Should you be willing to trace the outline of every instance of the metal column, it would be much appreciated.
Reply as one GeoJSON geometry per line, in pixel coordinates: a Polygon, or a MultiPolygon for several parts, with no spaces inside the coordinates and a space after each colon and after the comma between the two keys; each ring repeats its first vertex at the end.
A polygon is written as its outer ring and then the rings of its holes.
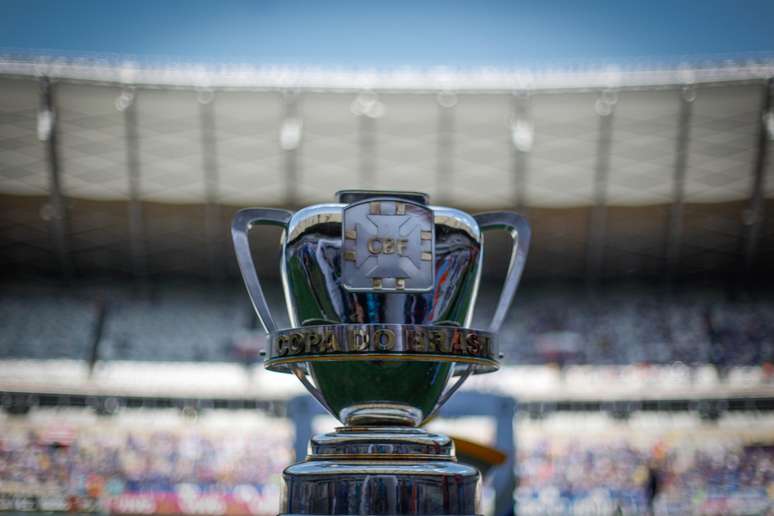
{"type": "Polygon", "coordinates": [[[512,170],[514,203],[517,210],[523,212],[526,207],[526,192],[528,168],[527,154],[531,149],[534,136],[534,131],[529,111],[529,98],[527,92],[515,92],[512,99],[511,142],[512,170]]]}
{"type": "Polygon", "coordinates": [[[284,117],[280,131],[280,145],[283,151],[286,198],[286,205],[294,207],[299,205],[298,192],[299,175],[298,170],[298,156],[301,139],[302,123],[299,117],[299,94],[295,92],[286,92],[283,97],[284,111],[284,117]]]}
{"type": "Polygon", "coordinates": [[[437,95],[438,109],[437,136],[437,152],[436,187],[438,202],[452,204],[452,187],[454,175],[454,149],[455,115],[454,109],[457,104],[457,96],[450,92],[442,92],[437,95]]]}
{"type": "Polygon", "coordinates": [[[147,263],[146,240],[141,192],[141,174],[139,158],[139,139],[137,129],[137,116],[136,112],[137,92],[133,89],[125,89],[117,101],[117,106],[124,114],[128,184],[128,218],[132,275],[138,279],[147,277],[147,263]]]}
{"type": "Polygon", "coordinates": [[[694,86],[686,86],[680,90],[680,107],[678,117],[678,130],[676,142],[673,183],[673,198],[671,206],[667,231],[667,238],[665,254],[666,258],[666,276],[667,286],[671,287],[674,276],[678,270],[679,266],[682,243],[683,230],[685,182],[690,134],[690,129],[692,114],[692,108],[696,95],[694,86]]]}
{"type": "Polygon", "coordinates": [[[358,132],[359,140],[360,182],[362,188],[375,188],[374,184],[376,177],[376,126],[376,119],[366,114],[362,114],[359,118],[359,128],[358,132]]]}
{"type": "Polygon", "coordinates": [[[770,78],[764,84],[762,95],[756,157],[754,164],[752,176],[752,190],[748,206],[744,218],[744,260],[744,269],[748,279],[755,265],[765,214],[765,174],[767,166],[769,141],[774,135],[770,134],[771,129],[769,125],[772,117],[772,96],[774,96],[774,79],[770,78]]]}
{"type": "Polygon", "coordinates": [[[608,184],[614,110],[617,102],[617,93],[612,90],[604,90],[600,95],[595,104],[596,111],[599,117],[599,131],[597,144],[593,199],[593,205],[589,222],[586,255],[586,272],[588,285],[593,285],[600,277],[603,264],[607,225],[607,190],[608,184]]]}
{"type": "Polygon", "coordinates": [[[215,95],[212,90],[203,90],[198,93],[202,155],[202,161],[205,197],[205,232],[208,249],[208,265],[210,278],[214,280],[223,280],[224,272],[222,252],[223,246],[223,236],[226,232],[226,226],[223,222],[221,208],[219,202],[219,178],[217,158],[215,115],[214,111],[215,95]]]}
{"type": "Polygon", "coordinates": [[[40,81],[40,105],[38,115],[38,136],[45,144],[49,175],[49,199],[51,239],[58,262],[61,276],[66,280],[71,278],[73,274],[73,267],[70,249],[70,237],[69,216],[65,197],[62,190],[57,137],[57,118],[54,87],[48,77],[43,77],[40,81]]]}

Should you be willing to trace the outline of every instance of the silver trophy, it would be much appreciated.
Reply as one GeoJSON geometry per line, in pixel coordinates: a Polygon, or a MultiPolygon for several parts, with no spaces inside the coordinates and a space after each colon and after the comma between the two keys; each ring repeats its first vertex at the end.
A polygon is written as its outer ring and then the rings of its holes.
{"type": "Polygon", "coordinates": [[[236,213],[231,227],[239,266],[256,313],[270,337],[264,366],[272,371],[294,374],[323,406],[345,425],[332,433],[313,437],[307,459],[284,470],[280,513],[298,515],[473,515],[478,513],[480,474],[475,468],[457,462],[450,438],[419,429],[471,375],[497,371],[499,354],[495,337],[509,308],[525,264],[531,232],[526,220],[514,212],[492,212],[472,215],[451,208],[428,205],[428,197],[418,192],[338,191],[336,203],[313,205],[293,213],[279,209],[249,208],[236,213]],[[292,328],[278,330],[272,318],[249,250],[248,231],[253,225],[272,225],[284,227],[280,271],[292,328]],[[492,229],[508,230],[514,241],[505,284],[488,330],[470,328],[481,273],[483,232],[492,229]]]}

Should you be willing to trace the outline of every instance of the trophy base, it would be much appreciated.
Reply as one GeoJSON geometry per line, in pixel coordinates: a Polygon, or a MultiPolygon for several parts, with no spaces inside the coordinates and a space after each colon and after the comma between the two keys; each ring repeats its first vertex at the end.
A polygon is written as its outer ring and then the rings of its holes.
{"type": "Polygon", "coordinates": [[[283,487],[280,512],[282,516],[380,515],[473,516],[477,514],[480,489],[480,473],[476,468],[457,462],[452,441],[447,436],[429,433],[421,429],[401,427],[342,427],[332,433],[315,436],[310,443],[310,452],[305,461],[289,466],[283,473],[283,487]]]}

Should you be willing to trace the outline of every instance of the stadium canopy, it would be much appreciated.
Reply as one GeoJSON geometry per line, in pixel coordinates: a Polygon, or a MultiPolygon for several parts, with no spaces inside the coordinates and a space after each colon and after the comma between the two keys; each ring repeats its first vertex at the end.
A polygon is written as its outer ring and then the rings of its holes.
{"type": "Polygon", "coordinates": [[[70,260],[79,270],[136,271],[142,261],[158,259],[156,273],[179,270],[207,275],[208,270],[234,271],[231,251],[224,251],[225,223],[235,208],[248,205],[296,206],[332,200],[335,190],[356,187],[428,191],[434,202],[475,210],[513,207],[527,211],[536,229],[535,254],[528,274],[553,277],[660,275],[671,269],[697,275],[765,263],[771,252],[774,225],[763,215],[774,197],[771,160],[766,159],[774,126],[771,107],[771,60],[647,70],[599,69],[522,72],[510,70],[449,71],[338,71],[291,68],[177,66],[156,68],[94,60],[6,58],[0,61],[0,108],[3,130],[0,152],[0,191],[3,196],[7,270],[55,269],[70,260]]]}

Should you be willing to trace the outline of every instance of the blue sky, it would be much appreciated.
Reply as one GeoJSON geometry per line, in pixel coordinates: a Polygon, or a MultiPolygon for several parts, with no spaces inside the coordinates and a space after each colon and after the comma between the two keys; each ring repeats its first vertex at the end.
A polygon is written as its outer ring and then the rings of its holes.
{"type": "Polygon", "coordinates": [[[774,1],[745,0],[727,1],[605,1],[419,2],[318,2],[286,1],[282,2],[145,0],[103,1],[25,0],[0,0],[0,50],[55,54],[115,54],[133,56],[141,60],[180,59],[185,61],[366,67],[427,66],[501,66],[514,67],[594,61],[626,63],[640,57],[672,61],[688,58],[735,58],[774,53],[774,1]]]}

